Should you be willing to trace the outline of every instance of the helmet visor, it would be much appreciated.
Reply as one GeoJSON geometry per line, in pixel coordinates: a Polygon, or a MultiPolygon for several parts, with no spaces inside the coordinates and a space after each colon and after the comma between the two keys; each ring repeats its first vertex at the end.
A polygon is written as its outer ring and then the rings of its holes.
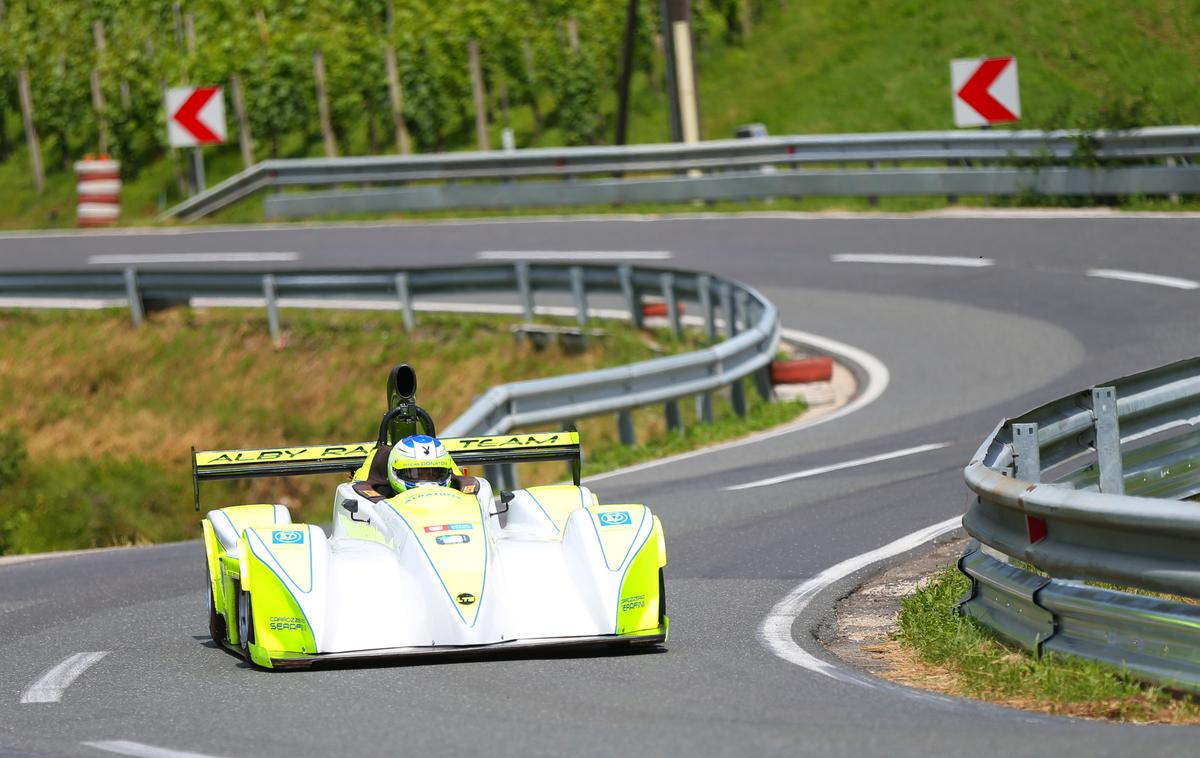
{"type": "Polygon", "coordinates": [[[395,469],[396,477],[404,481],[411,482],[441,482],[446,480],[450,475],[450,470],[442,467],[412,467],[395,469]]]}

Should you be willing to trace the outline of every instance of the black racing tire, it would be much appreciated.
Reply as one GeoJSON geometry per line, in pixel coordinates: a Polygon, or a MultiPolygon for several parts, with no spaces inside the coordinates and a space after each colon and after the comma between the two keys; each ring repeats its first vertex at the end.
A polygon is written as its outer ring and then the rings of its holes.
{"type": "Polygon", "coordinates": [[[659,614],[658,618],[660,627],[664,624],[667,612],[666,597],[664,570],[660,567],[659,574],[659,595],[660,599],[659,610],[659,614]]]}
{"type": "Polygon", "coordinates": [[[251,661],[249,646],[254,637],[254,630],[250,592],[242,591],[239,583],[235,587],[238,599],[238,616],[237,620],[238,626],[238,642],[240,650],[247,661],[251,661]]]}
{"type": "Polygon", "coordinates": [[[225,644],[228,640],[228,628],[225,616],[216,609],[211,581],[208,581],[207,586],[208,623],[210,635],[213,641],[219,645],[225,644]]]}

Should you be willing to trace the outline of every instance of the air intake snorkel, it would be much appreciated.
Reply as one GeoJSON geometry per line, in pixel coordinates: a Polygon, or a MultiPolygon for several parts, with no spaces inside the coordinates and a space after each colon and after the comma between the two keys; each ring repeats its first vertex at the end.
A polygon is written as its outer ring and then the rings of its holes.
{"type": "Polygon", "coordinates": [[[436,437],[436,427],[430,415],[415,402],[417,379],[415,370],[405,363],[394,367],[389,373],[387,389],[388,412],[384,415],[380,425],[377,441],[381,445],[393,443],[408,436],[416,434],[424,434],[432,437],[436,437]]]}

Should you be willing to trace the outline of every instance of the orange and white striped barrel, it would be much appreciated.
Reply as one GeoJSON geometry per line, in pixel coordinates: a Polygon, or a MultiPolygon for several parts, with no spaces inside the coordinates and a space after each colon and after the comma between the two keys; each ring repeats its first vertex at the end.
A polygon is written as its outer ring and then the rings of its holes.
{"type": "Polygon", "coordinates": [[[78,225],[82,227],[108,226],[116,223],[120,213],[120,162],[103,155],[96,158],[89,154],[83,160],[76,162],[74,167],[78,179],[77,188],[78,199],[77,218],[78,225]]]}

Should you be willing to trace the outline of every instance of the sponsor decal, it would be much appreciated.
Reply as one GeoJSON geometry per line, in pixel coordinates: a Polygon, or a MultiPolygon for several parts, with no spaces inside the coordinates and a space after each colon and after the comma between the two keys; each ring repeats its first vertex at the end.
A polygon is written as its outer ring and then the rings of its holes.
{"type": "Polygon", "coordinates": [[[532,435],[528,436],[464,438],[453,439],[453,449],[460,449],[464,450],[505,447],[517,447],[551,445],[556,443],[562,435],[554,434],[543,438],[532,435]]]}
{"type": "Polygon", "coordinates": [[[436,543],[440,545],[461,544],[469,543],[470,537],[464,534],[449,534],[447,535],[441,535],[436,537],[436,543]]]}
{"type": "Polygon", "coordinates": [[[425,533],[435,533],[447,531],[465,531],[473,529],[472,524],[468,523],[457,523],[453,524],[432,525],[424,527],[425,533]]]}
{"type": "Polygon", "coordinates": [[[623,612],[635,610],[646,606],[645,595],[638,595],[621,598],[620,605],[623,612]]]}
{"type": "Polygon", "coordinates": [[[335,445],[319,447],[310,447],[240,451],[221,451],[211,455],[198,454],[198,464],[206,465],[244,463],[299,460],[317,460],[321,459],[366,456],[372,451],[367,445],[335,445]]]}
{"type": "Polygon", "coordinates": [[[276,530],[272,532],[272,543],[278,545],[295,545],[304,543],[304,532],[301,530],[276,530]]]}
{"type": "Polygon", "coordinates": [[[476,603],[476,598],[473,594],[464,592],[457,595],[456,600],[458,604],[469,605],[476,603]]]}
{"type": "Polygon", "coordinates": [[[271,630],[282,631],[297,631],[302,630],[307,626],[302,618],[288,617],[271,617],[269,625],[271,630]]]}
{"type": "Polygon", "coordinates": [[[610,511],[608,512],[602,512],[598,514],[598,520],[602,526],[632,525],[630,513],[627,511],[610,511]]]}

